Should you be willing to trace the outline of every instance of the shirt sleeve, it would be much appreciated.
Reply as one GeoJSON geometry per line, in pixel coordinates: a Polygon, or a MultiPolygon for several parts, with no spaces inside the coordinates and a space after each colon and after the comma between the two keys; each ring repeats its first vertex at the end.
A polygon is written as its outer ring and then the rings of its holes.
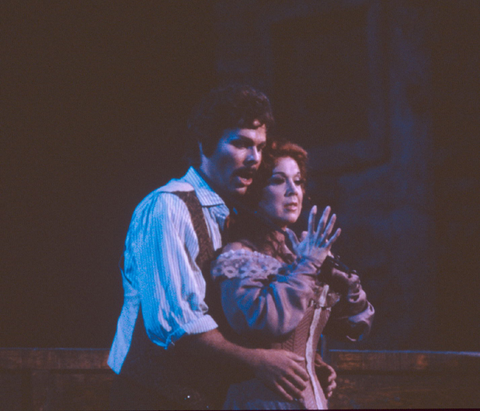
{"type": "Polygon", "coordinates": [[[222,305],[226,316],[232,328],[240,334],[256,333],[268,338],[284,335],[295,329],[302,318],[314,294],[316,269],[310,261],[303,260],[293,266],[286,266],[271,257],[242,249],[221,255],[212,266],[212,277],[220,283],[222,305]]]}
{"type": "Polygon", "coordinates": [[[205,282],[201,272],[195,261],[199,251],[198,241],[191,220],[189,212],[184,202],[172,193],[154,193],[145,199],[136,209],[128,232],[125,250],[125,276],[138,291],[146,330],[150,339],[155,343],[166,348],[185,334],[196,334],[214,329],[218,326],[210,315],[206,314],[208,308],[205,303],[205,282]]]}

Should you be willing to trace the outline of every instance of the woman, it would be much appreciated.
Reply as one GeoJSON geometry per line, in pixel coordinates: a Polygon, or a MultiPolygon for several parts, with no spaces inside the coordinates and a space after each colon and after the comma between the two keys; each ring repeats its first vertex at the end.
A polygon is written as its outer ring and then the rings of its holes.
{"type": "Polygon", "coordinates": [[[252,379],[231,385],[224,407],[228,409],[327,409],[327,403],[315,373],[315,353],[321,333],[329,331],[354,341],[366,335],[369,331],[374,312],[373,308],[368,302],[355,272],[342,272],[338,262],[331,258],[330,248],[340,234],[340,228],[332,235],[335,220],[335,214],[328,220],[330,208],[326,208],[315,231],[316,206],[312,208],[307,231],[300,242],[287,226],[297,221],[301,211],[304,193],[307,155],[303,149],[292,143],[277,143],[264,153],[262,169],[258,174],[249,196],[259,218],[240,213],[229,228],[229,242],[212,266],[212,276],[220,286],[223,309],[228,322],[236,333],[239,342],[250,347],[277,348],[295,352],[305,358],[303,366],[311,378],[300,401],[285,401],[257,379],[252,379]],[[290,236],[293,250],[286,245],[285,236],[286,231],[290,236]]]}

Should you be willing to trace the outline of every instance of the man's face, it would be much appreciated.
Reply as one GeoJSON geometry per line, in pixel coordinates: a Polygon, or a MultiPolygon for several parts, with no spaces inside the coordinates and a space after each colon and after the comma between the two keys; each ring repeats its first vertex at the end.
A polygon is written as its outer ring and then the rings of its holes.
{"type": "Polygon", "coordinates": [[[218,187],[233,195],[244,195],[248,187],[252,182],[253,177],[260,164],[262,156],[262,151],[266,144],[266,127],[263,125],[255,129],[233,129],[225,130],[217,145],[213,154],[209,157],[202,155],[202,160],[200,168],[218,187]]]}

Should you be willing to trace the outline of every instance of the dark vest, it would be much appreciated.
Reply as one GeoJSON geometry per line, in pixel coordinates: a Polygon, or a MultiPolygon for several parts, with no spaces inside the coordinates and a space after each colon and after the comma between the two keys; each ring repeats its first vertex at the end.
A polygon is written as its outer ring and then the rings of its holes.
{"type": "MultiPolygon", "coordinates": [[[[224,402],[230,381],[228,372],[217,362],[200,358],[193,353],[183,351],[177,346],[170,347],[166,350],[153,343],[146,333],[141,307],[135,324],[131,345],[122,367],[120,374],[124,377],[131,379],[171,401],[178,403],[178,409],[220,409],[224,402]]],[[[205,301],[209,308],[209,313],[221,327],[226,321],[221,304],[218,287],[214,284],[210,274],[210,264],[214,256],[214,249],[203,214],[202,207],[194,191],[187,192],[176,192],[170,193],[178,196],[187,205],[199,243],[199,253],[195,263],[201,268],[206,284],[206,296],[205,301]]]]}

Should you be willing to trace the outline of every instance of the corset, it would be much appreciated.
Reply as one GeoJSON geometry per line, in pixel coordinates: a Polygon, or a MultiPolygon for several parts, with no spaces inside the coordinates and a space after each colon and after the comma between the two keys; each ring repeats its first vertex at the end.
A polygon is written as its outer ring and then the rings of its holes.
{"type": "Polygon", "coordinates": [[[321,335],[330,315],[331,308],[338,300],[338,295],[335,293],[329,293],[329,286],[325,285],[319,288],[316,297],[310,301],[309,307],[306,311],[304,316],[296,328],[282,341],[276,341],[271,344],[271,348],[287,350],[305,358],[303,366],[310,377],[304,392],[304,406],[308,409],[327,409],[327,401],[316,375],[314,361],[321,335]]]}

